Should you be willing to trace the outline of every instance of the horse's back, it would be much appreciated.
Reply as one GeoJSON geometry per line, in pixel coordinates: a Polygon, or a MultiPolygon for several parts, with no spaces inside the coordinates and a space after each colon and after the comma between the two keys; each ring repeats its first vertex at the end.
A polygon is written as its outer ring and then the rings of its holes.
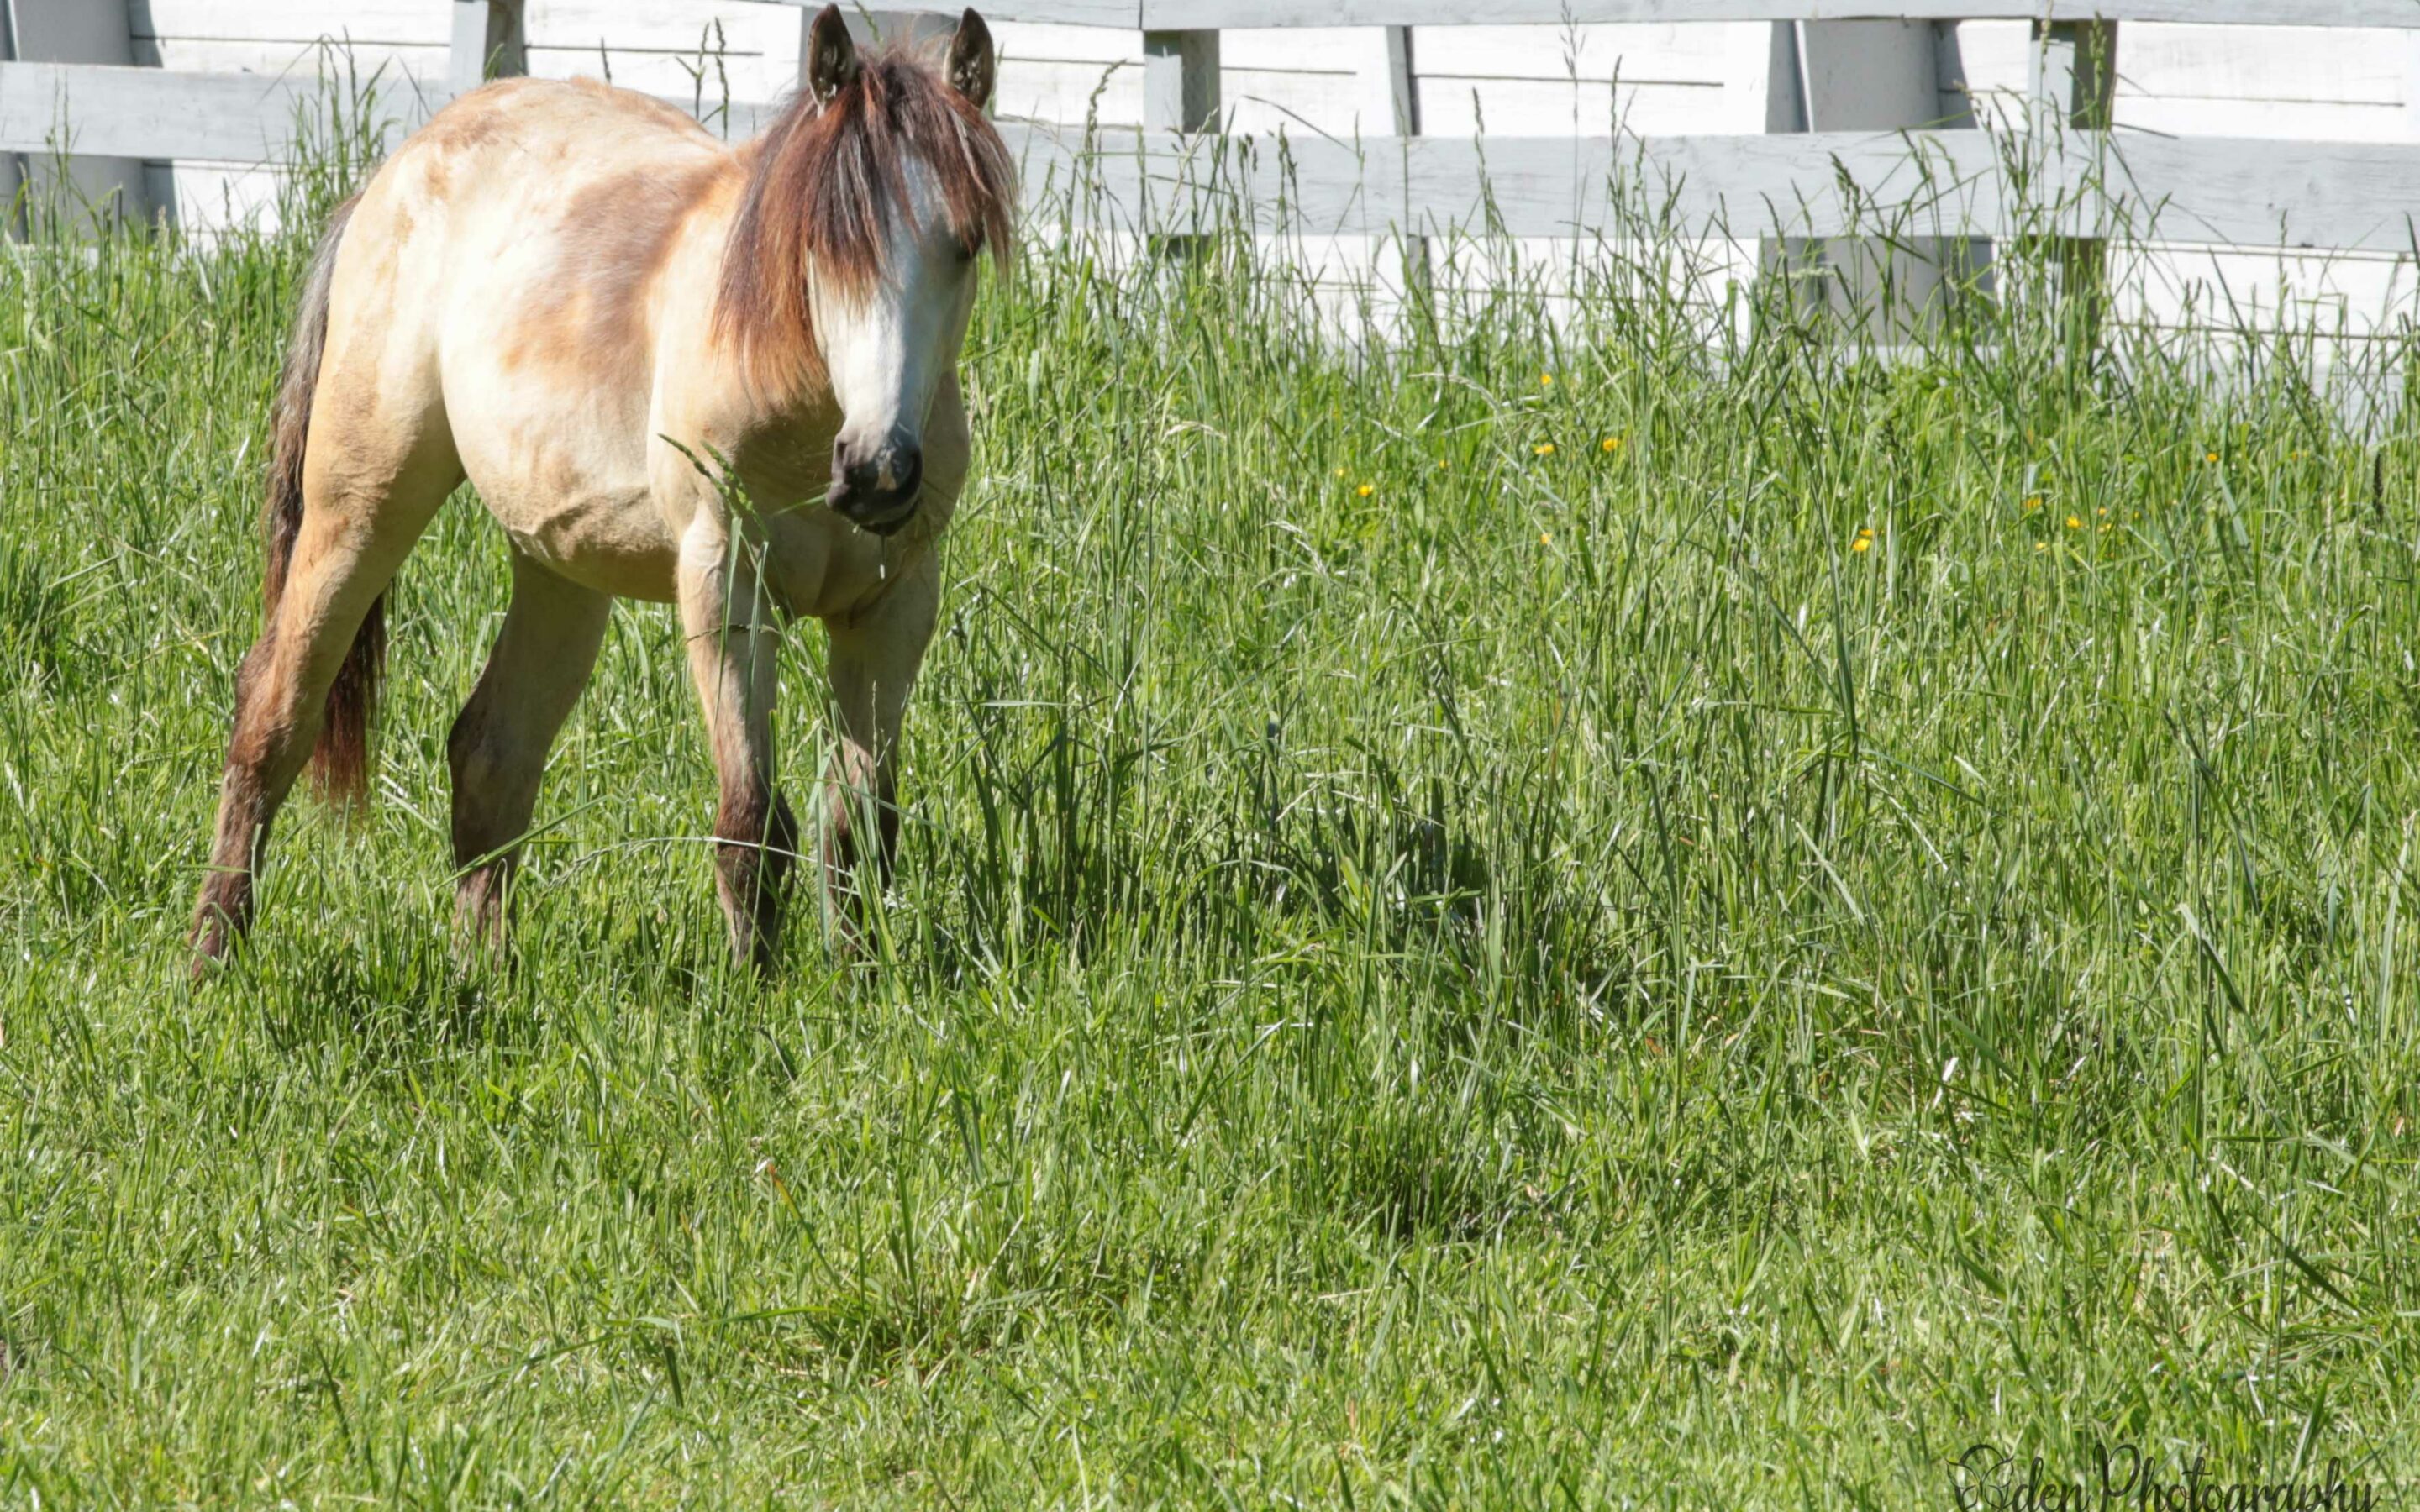
{"type": "Polygon", "coordinates": [[[519,80],[489,85],[450,104],[403,145],[372,179],[346,232],[332,301],[331,354],[351,344],[383,397],[407,409],[415,395],[443,420],[463,469],[522,548],[617,593],[668,592],[668,541],[646,501],[645,441],[659,328],[702,318],[713,295],[700,238],[719,243],[716,210],[736,193],[740,172],[731,151],[678,111],[650,98],[590,83],[519,80]]]}

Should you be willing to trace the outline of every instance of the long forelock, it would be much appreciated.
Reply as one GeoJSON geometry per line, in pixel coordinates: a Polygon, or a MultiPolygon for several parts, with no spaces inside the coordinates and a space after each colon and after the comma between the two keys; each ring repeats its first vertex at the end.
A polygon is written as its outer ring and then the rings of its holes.
{"type": "Polygon", "coordinates": [[[747,185],[722,259],[715,312],[716,335],[732,346],[752,383],[773,388],[820,374],[821,361],[809,310],[808,270],[829,289],[861,293],[891,275],[895,224],[913,213],[911,169],[925,167],[949,232],[969,249],[985,249],[1004,264],[1013,237],[1014,172],[1005,145],[982,112],[906,49],[892,48],[864,57],[856,78],[822,104],[803,88],[753,147],[747,185]]]}

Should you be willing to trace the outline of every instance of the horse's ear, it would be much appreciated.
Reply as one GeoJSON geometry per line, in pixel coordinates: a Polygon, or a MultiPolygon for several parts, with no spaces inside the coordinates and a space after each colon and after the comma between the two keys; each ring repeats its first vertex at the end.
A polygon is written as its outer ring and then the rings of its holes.
{"type": "Polygon", "coordinates": [[[837,4],[827,5],[811,25],[807,40],[807,83],[817,103],[827,103],[858,75],[860,64],[856,47],[849,35],[842,10],[837,4]]]}
{"type": "Polygon", "coordinates": [[[988,26],[974,9],[966,9],[954,36],[947,54],[946,74],[949,84],[979,109],[985,107],[992,94],[996,78],[996,51],[988,26]]]}

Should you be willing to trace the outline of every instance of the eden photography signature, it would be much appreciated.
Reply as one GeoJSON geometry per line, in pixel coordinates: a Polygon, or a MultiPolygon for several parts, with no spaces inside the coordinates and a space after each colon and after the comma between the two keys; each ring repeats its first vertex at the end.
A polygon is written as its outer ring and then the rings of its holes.
{"type": "Polygon", "coordinates": [[[2372,1512],[2379,1503],[2375,1485],[2345,1480],[2335,1458],[2275,1481],[2252,1473],[2233,1478],[2211,1470],[2200,1454],[2188,1462],[2164,1462],[2145,1455],[2133,1444],[2096,1445],[2083,1473],[2061,1473],[2046,1466],[2039,1454],[2024,1463],[1993,1444],[1976,1444],[1952,1463],[1950,1476],[1959,1512],[2114,1512],[2122,1507],[2137,1512],[2372,1512]]]}

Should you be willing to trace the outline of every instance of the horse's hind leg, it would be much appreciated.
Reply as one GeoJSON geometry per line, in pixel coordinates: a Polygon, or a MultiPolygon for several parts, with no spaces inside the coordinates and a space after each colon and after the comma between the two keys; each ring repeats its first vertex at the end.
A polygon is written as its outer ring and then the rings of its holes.
{"type": "Polygon", "coordinates": [[[552,743],[590,674],[610,619],[611,596],[572,583],[516,550],[512,598],[504,624],[475,689],[453,725],[447,743],[453,789],[452,833],[455,864],[462,870],[458,885],[458,923],[469,942],[501,950],[509,923],[509,886],[552,743]]]}
{"type": "Polygon", "coordinates": [[[312,466],[282,590],[263,632],[238,671],[235,715],[208,874],[197,904],[193,935],[197,968],[221,955],[252,920],[256,872],[274,818],[318,741],[331,690],[369,612],[461,473],[448,437],[422,432],[388,452],[393,465],[380,466],[377,450],[336,427],[322,426],[314,432],[314,465],[323,448],[345,456],[343,468],[312,466]]]}

